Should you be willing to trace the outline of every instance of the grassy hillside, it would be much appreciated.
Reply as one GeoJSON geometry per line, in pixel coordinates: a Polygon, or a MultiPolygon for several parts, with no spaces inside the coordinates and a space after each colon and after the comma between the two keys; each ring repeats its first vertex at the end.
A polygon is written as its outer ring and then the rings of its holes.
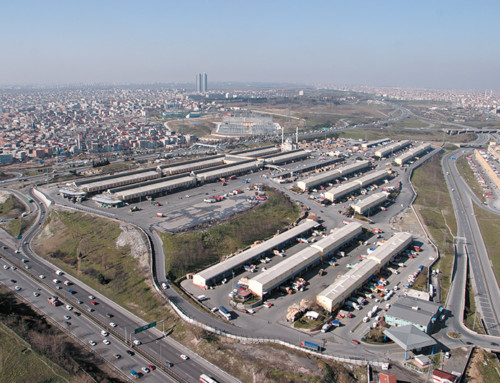
{"type": "Polygon", "coordinates": [[[441,299],[444,302],[446,298],[450,284],[450,279],[453,260],[453,236],[456,235],[457,229],[456,222],[451,200],[444,179],[440,162],[442,154],[434,156],[422,166],[415,170],[412,177],[412,182],[418,194],[417,198],[414,205],[418,213],[427,227],[430,234],[440,250],[441,258],[435,267],[440,270],[441,299]]]}
{"type": "Polygon", "coordinates": [[[105,295],[145,319],[156,319],[163,315],[162,302],[155,294],[151,288],[150,277],[149,255],[144,240],[139,233],[129,226],[122,230],[119,224],[113,221],[81,213],[61,211],[52,211],[49,216],[48,223],[36,240],[36,251],[62,269],[66,270],[105,295]],[[130,241],[122,246],[117,245],[125,229],[130,241]]]}
{"type": "Polygon", "coordinates": [[[57,328],[48,323],[44,317],[33,311],[31,307],[17,299],[13,293],[5,289],[0,289],[0,383],[28,382],[32,383],[81,382],[121,382],[113,374],[99,357],[82,347],[57,328]]]}
{"type": "Polygon", "coordinates": [[[17,198],[11,194],[3,198],[2,197],[6,195],[0,196],[0,200],[4,201],[0,203],[0,218],[12,218],[19,217],[26,210],[24,204],[17,198]]]}
{"type": "Polygon", "coordinates": [[[247,212],[233,218],[229,221],[208,229],[184,234],[172,234],[162,233],[161,236],[163,241],[166,260],[167,273],[175,280],[189,272],[194,272],[218,261],[222,256],[230,254],[255,242],[271,236],[284,227],[296,220],[299,214],[299,208],[281,193],[273,190],[268,190],[268,201],[247,212]]]}

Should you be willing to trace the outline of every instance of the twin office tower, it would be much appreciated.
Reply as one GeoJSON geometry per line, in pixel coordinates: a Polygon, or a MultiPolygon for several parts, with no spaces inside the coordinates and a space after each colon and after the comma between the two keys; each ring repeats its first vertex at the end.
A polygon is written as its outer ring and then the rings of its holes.
{"type": "Polygon", "coordinates": [[[207,92],[207,74],[205,73],[198,73],[196,76],[196,90],[197,92],[202,93],[207,92]]]}

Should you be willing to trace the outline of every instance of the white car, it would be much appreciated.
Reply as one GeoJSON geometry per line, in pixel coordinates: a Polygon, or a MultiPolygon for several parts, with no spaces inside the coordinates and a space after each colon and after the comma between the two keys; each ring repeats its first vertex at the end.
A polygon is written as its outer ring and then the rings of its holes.
{"type": "Polygon", "coordinates": [[[183,354],[181,354],[180,357],[184,360],[188,360],[189,358],[187,355],[183,354]]]}
{"type": "Polygon", "coordinates": [[[92,295],[89,295],[89,299],[93,300],[96,298],[92,295]]]}
{"type": "Polygon", "coordinates": [[[105,345],[109,345],[111,342],[109,340],[105,339],[102,341],[105,345]]]}
{"type": "Polygon", "coordinates": [[[96,346],[96,342],[92,340],[90,340],[89,343],[91,346],[96,346]]]}
{"type": "Polygon", "coordinates": [[[37,292],[35,292],[32,294],[36,297],[39,297],[41,295],[37,292]]]}
{"type": "Polygon", "coordinates": [[[69,311],[73,310],[73,307],[69,305],[66,305],[66,309],[69,311]]]}
{"type": "Polygon", "coordinates": [[[17,286],[15,286],[15,290],[18,291],[22,290],[21,289],[21,287],[17,286]]]}
{"type": "Polygon", "coordinates": [[[140,340],[135,339],[133,342],[134,345],[138,346],[142,344],[140,340]]]}
{"type": "Polygon", "coordinates": [[[107,337],[109,334],[107,331],[103,330],[102,329],[101,334],[102,336],[107,337]]]}
{"type": "Polygon", "coordinates": [[[45,276],[44,275],[40,275],[39,278],[41,279],[45,279],[45,276]]]}
{"type": "Polygon", "coordinates": [[[117,326],[114,322],[110,322],[110,326],[114,328],[114,327],[118,327],[117,326]]]}

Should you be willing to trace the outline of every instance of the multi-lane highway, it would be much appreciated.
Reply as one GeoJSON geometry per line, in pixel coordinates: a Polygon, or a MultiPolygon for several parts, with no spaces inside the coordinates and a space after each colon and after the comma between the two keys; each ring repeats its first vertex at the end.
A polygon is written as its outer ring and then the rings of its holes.
{"type": "MultiPolygon", "coordinates": [[[[131,331],[147,323],[72,276],[65,274],[61,276],[56,275],[57,268],[46,260],[39,257],[31,250],[30,241],[39,226],[37,222],[31,229],[26,233],[20,245],[8,237],[0,238],[1,254],[7,264],[17,266],[16,274],[23,273],[30,281],[29,290],[37,289],[37,285],[45,291],[47,295],[55,295],[72,306],[85,317],[90,318],[97,328],[104,329],[117,337],[115,343],[120,345],[122,355],[127,347],[123,339],[131,340],[131,331]],[[69,286],[63,285],[64,281],[72,282],[69,286]],[[57,284],[53,283],[54,278],[61,281],[57,284]],[[17,245],[20,252],[16,254],[17,245]],[[118,325],[113,328],[112,323],[118,325]],[[29,264],[29,269],[24,268],[29,264]]],[[[234,378],[191,351],[173,339],[166,337],[156,328],[133,335],[132,339],[140,340],[142,345],[133,347],[135,352],[148,356],[149,360],[163,369],[177,381],[194,382],[199,380],[199,376],[203,373],[210,375],[220,382],[238,382],[234,378]],[[181,354],[189,355],[189,360],[182,360],[181,354]],[[169,367],[167,363],[172,363],[174,367],[169,367]]],[[[41,205],[30,204],[34,214],[38,214],[38,218],[42,220],[45,215],[45,207],[41,205]]],[[[25,197],[16,192],[16,195],[28,204],[25,197]]],[[[100,331],[95,331],[94,338],[99,339],[100,331]]],[[[110,360],[120,366],[123,362],[110,360]]]]}
{"type": "MultiPolygon", "coordinates": [[[[456,166],[456,159],[460,156],[465,154],[467,150],[459,150],[445,155],[442,160],[443,169],[452,199],[456,216],[458,232],[457,237],[457,258],[456,265],[458,274],[467,262],[463,259],[468,256],[471,274],[476,290],[476,300],[487,331],[491,335],[500,336],[499,320],[500,316],[500,308],[496,302],[500,302],[500,292],[476,219],[474,212],[474,206],[470,189],[460,175],[456,166]]],[[[457,308],[458,302],[448,298],[448,303],[453,312],[458,312],[457,308]]],[[[480,208],[484,208],[481,203],[480,208]]]]}

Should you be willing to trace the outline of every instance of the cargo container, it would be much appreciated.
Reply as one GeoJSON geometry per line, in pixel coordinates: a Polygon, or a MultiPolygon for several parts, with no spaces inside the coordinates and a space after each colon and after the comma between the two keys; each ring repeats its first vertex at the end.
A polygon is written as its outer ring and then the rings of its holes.
{"type": "Polygon", "coordinates": [[[320,349],[319,345],[316,344],[311,342],[303,341],[301,343],[301,347],[311,350],[315,351],[319,351],[320,349]]]}

